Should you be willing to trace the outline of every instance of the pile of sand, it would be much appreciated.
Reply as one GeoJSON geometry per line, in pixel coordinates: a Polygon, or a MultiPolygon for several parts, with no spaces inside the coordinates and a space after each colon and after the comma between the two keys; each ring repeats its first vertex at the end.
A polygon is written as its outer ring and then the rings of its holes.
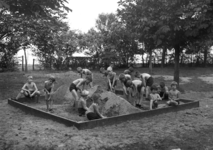
{"type": "Polygon", "coordinates": [[[133,106],[127,101],[119,96],[118,96],[115,94],[114,93],[103,90],[100,86],[94,86],[93,88],[89,89],[90,93],[90,97],[93,97],[93,95],[97,95],[101,97],[102,101],[101,102],[101,112],[105,115],[109,117],[112,116],[122,115],[134,113],[141,112],[141,110],[133,106]],[[105,101],[106,97],[109,100],[105,101]]]}

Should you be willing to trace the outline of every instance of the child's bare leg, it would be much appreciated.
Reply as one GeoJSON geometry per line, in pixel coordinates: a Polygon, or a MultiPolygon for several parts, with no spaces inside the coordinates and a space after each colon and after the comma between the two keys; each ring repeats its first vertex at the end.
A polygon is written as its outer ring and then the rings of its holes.
{"type": "Polygon", "coordinates": [[[77,103],[79,99],[77,92],[74,90],[72,90],[72,94],[73,94],[75,101],[74,99],[74,103],[73,107],[77,110],[78,106],[78,103],[77,103]]]}
{"type": "Polygon", "coordinates": [[[49,97],[46,93],[45,97],[47,109],[48,112],[49,110],[49,103],[48,99],[49,97]]]}
{"type": "Polygon", "coordinates": [[[24,96],[24,91],[22,89],[17,96],[16,99],[17,101],[23,94],[24,96]]]}
{"type": "Polygon", "coordinates": [[[146,89],[146,99],[150,98],[149,97],[150,86],[149,88],[149,86],[146,86],[145,91],[146,89]]]}

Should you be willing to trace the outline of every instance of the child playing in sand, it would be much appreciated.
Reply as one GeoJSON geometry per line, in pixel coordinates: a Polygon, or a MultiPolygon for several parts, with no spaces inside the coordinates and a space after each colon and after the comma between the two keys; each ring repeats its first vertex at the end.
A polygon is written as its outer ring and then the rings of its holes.
{"type": "Polygon", "coordinates": [[[144,73],[140,74],[141,73],[137,72],[135,73],[135,77],[140,78],[143,83],[144,88],[145,86],[145,91],[146,99],[149,99],[150,89],[154,82],[154,81],[153,77],[149,74],[148,73],[144,73]]]}
{"type": "Polygon", "coordinates": [[[38,102],[40,94],[40,92],[38,90],[36,85],[33,81],[33,76],[28,76],[28,82],[24,84],[24,87],[23,85],[22,89],[18,95],[17,94],[16,100],[18,100],[21,96],[22,95],[26,96],[24,97],[32,98],[36,97],[36,101],[38,102]]]}
{"type": "Polygon", "coordinates": [[[108,71],[107,76],[107,86],[108,84],[107,90],[113,92],[115,92],[115,88],[117,84],[116,73],[112,71],[108,71]]]}
{"type": "Polygon", "coordinates": [[[131,76],[128,74],[120,74],[119,77],[119,79],[123,86],[123,91],[124,93],[127,97],[128,99],[129,93],[128,88],[126,84],[128,80],[131,80],[131,76]]]}
{"type": "Polygon", "coordinates": [[[54,85],[56,81],[54,76],[52,76],[46,81],[45,81],[44,85],[45,97],[47,109],[47,111],[52,111],[53,99],[51,97],[52,93],[53,95],[54,89],[54,85]]]}
{"type": "Polygon", "coordinates": [[[86,116],[88,120],[94,120],[96,119],[107,118],[101,114],[99,110],[101,101],[99,96],[94,96],[92,99],[92,103],[89,108],[87,112],[86,110],[86,116]]]}
{"type": "Polygon", "coordinates": [[[133,100],[132,105],[137,107],[140,108],[142,107],[143,95],[143,84],[141,80],[135,79],[137,80],[130,81],[132,80],[128,80],[126,86],[127,84],[127,87],[131,88],[131,97],[137,96],[138,98],[138,100],[137,101],[133,100]]]}
{"type": "Polygon", "coordinates": [[[150,98],[150,110],[155,109],[158,107],[158,101],[161,100],[162,100],[159,94],[158,93],[158,87],[156,85],[152,85],[151,89],[150,98]]]}
{"type": "Polygon", "coordinates": [[[93,75],[91,71],[90,70],[85,68],[86,69],[82,69],[81,67],[78,67],[77,70],[77,72],[81,75],[81,79],[82,78],[84,74],[86,78],[87,76],[91,78],[92,80],[90,83],[90,86],[93,87],[93,75]]]}
{"type": "Polygon", "coordinates": [[[78,105],[78,110],[79,116],[84,116],[86,111],[90,111],[89,110],[86,104],[86,101],[88,97],[89,91],[83,90],[85,91],[82,91],[80,99],[78,105]]]}
{"type": "Polygon", "coordinates": [[[169,100],[169,90],[167,86],[166,86],[164,82],[160,82],[160,89],[159,94],[163,101],[164,100],[169,100]]]}
{"type": "Polygon", "coordinates": [[[179,101],[178,100],[180,96],[180,93],[177,89],[177,82],[173,81],[171,84],[171,90],[169,92],[169,101],[166,103],[170,106],[174,106],[179,105],[179,101]]]}
{"type": "Polygon", "coordinates": [[[83,89],[84,91],[85,85],[90,83],[92,79],[91,78],[87,76],[84,80],[84,78],[77,79],[72,82],[69,88],[70,91],[74,97],[75,101],[74,102],[74,107],[76,108],[78,107],[78,103],[77,103],[79,99],[79,97],[77,93],[77,91],[80,91],[80,93],[83,89]],[[82,89],[80,88],[82,85],[82,89]]]}

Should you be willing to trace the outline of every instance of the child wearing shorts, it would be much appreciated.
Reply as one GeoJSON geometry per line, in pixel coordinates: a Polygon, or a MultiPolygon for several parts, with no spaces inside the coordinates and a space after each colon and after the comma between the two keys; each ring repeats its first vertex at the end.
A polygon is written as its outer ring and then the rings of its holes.
{"type": "Polygon", "coordinates": [[[173,81],[171,84],[171,90],[169,92],[169,101],[166,103],[170,106],[175,106],[179,105],[179,101],[178,100],[180,97],[180,93],[177,89],[177,82],[173,81]]]}
{"type": "Polygon", "coordinates": [[[87,110],[88,111],[89,110],[86,104],[86,101],[88,97],[89,93],[90,92],[85,90],[83,91],[82,91],[78,106],[78,110],[79,116],[84,116],[87,110]]]}
{"type": "Polygon", "coordinates": [[[78,66],[77,71],[81,76],[82,79],[83,75],[85,75],[85,77],[90,77],[92,80],[89,84],[91,88],[92,86],[93,88],[93,73],[88,69],[84,68],[86,69],[82,69],[80,66],[79,68],[78,66]]]}
{"type": "Polygon", "coordinates": [[[47,109],[47,111],[50,111],[51,112],[53,108],[52,109],[53,105],[53,99],[51,97],[54,92],[54,85],[56,81],[54,76],[52,76],[46,81],[45,81],[44,85],[45,97],[47,109]]]}
{"type": "Polygon", "coordinates": [[[115,92],[115,88],[117,84],[116,73],[112,71],[108,71],[107,78],[107,90],[113,92],[115,92]]]}
{"type": "Polygon", "coordinates": [[[153,77],[149,74],[148,73],[144,73],[140,74],[141,73],[137,72],[135,73],[135,77],[140,78],[143,83],[143,85],[145,88],[145,93],[146,99],[149,99],[150,89],[154,82],[154,81],[153,77]]]}
{"type": "Polygon", "coordinates": [[[83,78],[77,79],[72,82],[69,88],[69,89],[73,96],[75,100],[74,99],[74,103],[73,107],[77,109],[78,107],[79,95],[78,97],[77,91],[83,92],[82,91],[84,90],[85,86],[85,85],[90,83],[92,79],[90,77],[86,77],[85,79],[83,78]],[[82,89],[80,88],[82,85],[82,89]]]}
{"type": "Polygon", "coordinates": [[[36,85],[33,81],[33,76],[28,76],[28,82],[23,85],[25,86],[23,86],[21,91],[20,92],[17,96],[15,100],[17,100],[22,96],[20,95],[24,95],[26,97],[30,98],[34,98],[34,97],[36,98],[36,102],[40,101],[39,100],[40,92],[38,90],[36,85]]]}
{"type": "Polygon", "coordinates": [[[150,96],[149,100],[150,98],[150,110],[155,109],[158,107],[158,101],[161,100],[162,100],[159,94],[158,93],[158,87],[156,85],[152,85],[151,90],[151,92],[149,96],[150,96]]]}
{"type": "Polygon", "coordinates": [[[137,97],[136,101],[135,99],[132,99],[133,103],[132,101],[132,105],[137,107],[140,108],[142,107],[143,95],[143,84],[141,80],[136,79],[132,81],[130,80],[128,80],[126,85],[131,89],[131,94],[130,92],[131,97],[137,96],[137,97]]]}

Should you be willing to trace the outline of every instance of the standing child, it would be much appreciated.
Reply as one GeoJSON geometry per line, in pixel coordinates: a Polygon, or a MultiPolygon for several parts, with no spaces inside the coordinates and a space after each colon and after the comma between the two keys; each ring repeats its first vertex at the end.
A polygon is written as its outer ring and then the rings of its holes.
{"type": "Polygon", "coordinates": [[[108,66],[107,71],[112,72],[113,70],[114,65],[111,63],[109,67],[108,66]]]}
{"type": "Polygon", "coordinates": [[[145,91],[146,99],[149,99],[150,89],[154,82],[154,81],[153,77],[149,74],[148,73],[144,73],[140,74],[139,72],[136,72],[135,77],[140,78],[142,80],[143,84],[144,88],[145,86],[145,91]]]}
{"type": "Polygon", "coordinates": [[[78,110],[79,116],[84,116],[86,111],[88,111],[89,110],[86,104],[86,101],[88,97],[89,91],[83,90],[85,91],[82,91],[78,106],[78,110]]]}
{"type": "Polygon", "coordinates": [[[177,82],[173,81],[171,84],[171,90],[169,92],[169,101],[166,103],[170,106],[174,106],[179,105],[179,103],[178,99],[180,98],[180,93],[177,89],[177,82]]]}
{"type": "Polygon", "coordinates": [[[83,78],[77,79],[72,82],[69,88],[70,92],[71,92],[75,100],[74,99],[74,103],[73,107],[77,109],[78,107],[79,95],[78,97],[77,91],[78,91],[82,92],[80,91],[84,90],[85,85],[90,83],[91,82],[91,78],[87,77],[85,79],[83,78]],[[82,85],[82,89],[80,88],[82,85]]]}
{"type": "Polygon", "coordinates": [[[78,72],[81,76],[82,79],[83,75],[85,75],[85,77],[88,77],[92,79],[92,81],[89,83],[90,87],[93,87],[93,73],[88,69],[84,68],[86,69],[82,69],[81,67],[78,67],[77,70],[78,72]]]}
{"type": "Polygon", "coordinates": [[[158,101],[161,100],[162,100],[159,94],[158,93],[158,87],[156,85],[152,85],[151,89],[150,98],[150,110],[155,109],[158,107],[158,101]]]}
{"type": "Polygon", "coordinates": [[[16,100],[18,100],[21,96],[22,95],[26,96],[24,97],[32,98],[36,97],[36,101],[38,102],[40,94],[40,92],[38,90],[36,85],[33,81],[33,76],[28,76],[28,82],[24,84],[24,87],[23,85],[22,89],[18,95],[17,94],[16,100]]]}
{"type": "Polygon", "coordinates": [[[108,71],[107,78],[107,83],[108,81],[107,86],[108,84],[107,90],[113,92],[115,92],[115,88],[117,84],[116,73],[112,71],[108,71]]]}
{"type": "Polygon", "coordinates": [[[54,76],[52,76],[46,81],[45,81],[44,85],[45,97],[47,109],[47,111],[52,111],[53,107],[53,99],[51,97],[54,92],[54,85],[56,81],[54,76]]]}
{"type": "Polygon", "coordinates": [[[132,105],[140,108],[142,107],[143,97],[143,84],[141,80],[135,79],[137,80],[130,81],[132,80],[128,80],[126,85],[131,89],[131,97],[137,96],[138,99],[136,101],[135,99],[133,100],[132,105]]]}
{"type": "Polygon", "coordinates": [[[129,91],[127,85],[127,81],[130,80],[131,80],[131,76],[128,74],[120,74],[119,77],[119,79],[123,86],[123,91],[126,96],[128,101],[129,101],[129,91]]]}

